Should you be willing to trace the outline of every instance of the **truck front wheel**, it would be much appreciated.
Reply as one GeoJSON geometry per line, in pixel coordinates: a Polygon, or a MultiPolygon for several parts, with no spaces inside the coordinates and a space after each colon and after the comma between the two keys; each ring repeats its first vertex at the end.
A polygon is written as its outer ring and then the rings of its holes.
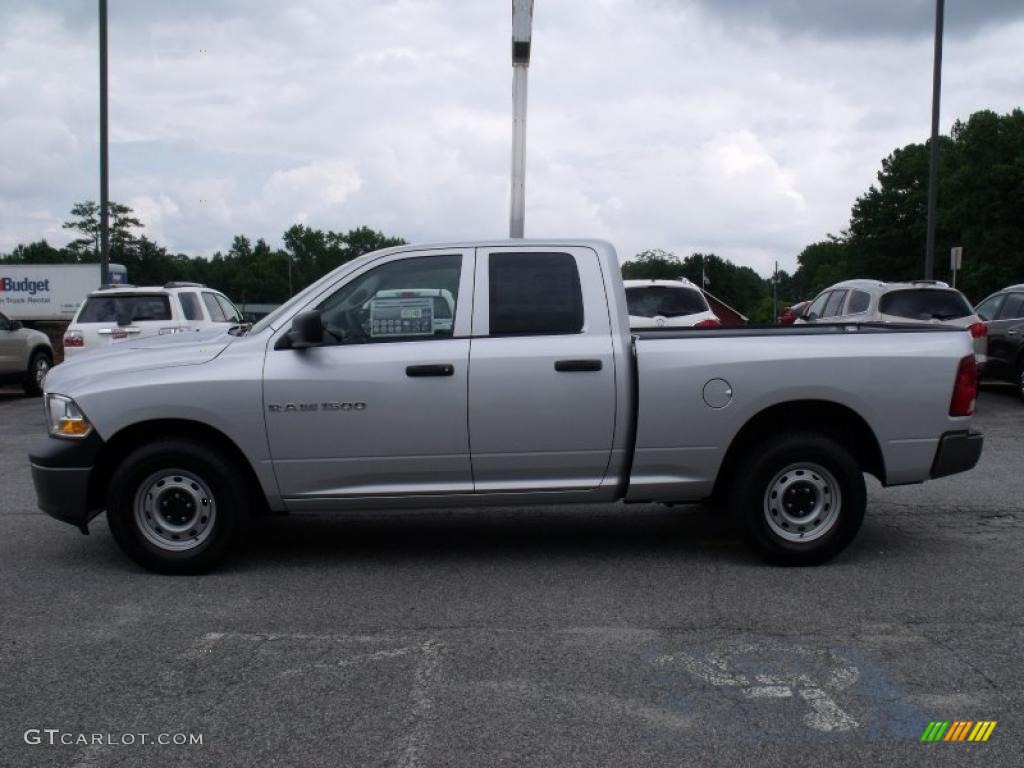
{"type": "Polygon", "coordinates": [[[866,506],[866,490],[862,470],[850,452],[832,438],[821,434],[793,432],[768,439],[754,446],[748,455],[747,463],[735,473],[736,482],[731,495],[731,508],[742,522],[748,539],[756,551],[769,561],[780,565],[803,566],[823,563],[842,551],[852,540],[862,524],[866,506]]]}
{"type": "Polygon", "coordinates": [[[248,514],[248,498],[241,475],[232,464],[204,443],[183,439],[163,439],[141,446],[130,453],[120,464],[111,479],[107,502],[107,516],[110,529],[119,546],[135,562],[154,572],[172,574],[196,574],[211,570],[223,560],[248,514]]]}

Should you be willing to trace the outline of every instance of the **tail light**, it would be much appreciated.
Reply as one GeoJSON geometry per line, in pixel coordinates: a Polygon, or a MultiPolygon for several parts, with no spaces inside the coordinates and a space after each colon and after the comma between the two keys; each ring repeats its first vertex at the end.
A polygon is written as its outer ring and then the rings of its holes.
{"type": "Polygon", "coordinates": [[[719,327],[721,324],[719,320],[714,318],[710,318],[701,321],[697,323],[692,327],[697,328],[712,328],[719,327]]]}
{"type": "Polygon", "coordinates": [[[971,324],[968,329],[972,338],[980,338],[988,336],[988,328],[983,322],[971,324]]]}
{"type": "Polygon", "coordinates": [[[977,375],[977,366],[974,355],[970,355],[961,359],[956,376],[954,388],[950,406],[949,415],[960,417],[973,415],[978,390],[977,375]]]}
{"type": "Polygon", "coordinates": [[[81,331],[68,331],[63,338],[63,345],[65,348],[72,347],[84,347],[84,338],[81,331]]]}

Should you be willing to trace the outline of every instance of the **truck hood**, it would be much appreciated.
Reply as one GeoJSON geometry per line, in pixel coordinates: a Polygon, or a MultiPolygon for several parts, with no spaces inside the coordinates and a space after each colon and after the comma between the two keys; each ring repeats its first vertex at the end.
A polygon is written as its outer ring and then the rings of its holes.
{"type": "Polygon", "coordinates": [[[145,337],[134,340],[114,343],[103,349],[65,361],[51,369],[45,381],[45,390],[63,393],[75,383],[94,378],[108,378],[124,373],[179,366],[204,364],[216,358],[237,338],[222,330],[211,330],[206,332],[145,337]]]}

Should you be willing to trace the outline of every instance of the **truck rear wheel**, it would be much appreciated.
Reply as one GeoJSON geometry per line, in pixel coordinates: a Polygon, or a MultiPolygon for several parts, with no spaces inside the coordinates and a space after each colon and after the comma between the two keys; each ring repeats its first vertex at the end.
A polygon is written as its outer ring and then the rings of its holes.
{"type": "Polygon", "coordinates": [[[862,470],[849,451],[829,436],[814,433],[792,432],[768,439],[756,445],[748,455],[747,465],[738,468],[729,506],[742,523],[749,541],[757,552],[767,560],[776,564],[794,566],[816,565],[831,559],[850,543],[862,524],[866,506],[866,489],[862,470]]]}
{"type": "Polygon", "coordinates": [[[223,560],[248,515],[248,496],[240,472],[217,452],[201,442],[182,439],[163,439],[137,448],[122,461],[112,477],[108,493],[107,516],[110,529],[119,546],[135,562],[154,572],[170,574],[196,574],[211,570],[223,560]]]}

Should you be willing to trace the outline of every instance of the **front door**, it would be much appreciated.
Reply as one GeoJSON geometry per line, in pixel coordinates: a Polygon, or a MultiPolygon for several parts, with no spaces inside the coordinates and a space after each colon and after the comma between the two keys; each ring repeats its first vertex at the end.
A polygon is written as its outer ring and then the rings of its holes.
{"type": "Polygon", "coordinates": [[[609,464],[615,427],[615,365],[608,308],[598,255],[589,248],[505,247],[478,249],[469,389],[469,419],[476,492],[480,493],[594,489],[601,484],[609,464]]]}
{"type": "Polygon", "coordinates": [[[23,372],[22,351],[24,347],[24,342],[12,328],[12,322],[4,315],[0,314],[0,374],[8,375],[23,372]]]}
{"type": "Polygon", "coordinates": [[[1024,335],[1024,292],[1014,292],[1005,295],[996,318],[988,323],[988,372],[990,376],[1007,380],[1016,381],[1018,361],[1024,335]]]}
{"type": "Polygon", "coordinates": [[[310,307],[320,310],[324,328],[324,344],[303,349],[268,349],[264,377],[264,408],[271,454],[280,489],[290,508],[328,508],[341,499],[380,496],[414,496],[470,492],[472,487],[467,420],[469,336],[474,256],[471,248],[395,254],[373,262],[317,298],[310,307]]]}

